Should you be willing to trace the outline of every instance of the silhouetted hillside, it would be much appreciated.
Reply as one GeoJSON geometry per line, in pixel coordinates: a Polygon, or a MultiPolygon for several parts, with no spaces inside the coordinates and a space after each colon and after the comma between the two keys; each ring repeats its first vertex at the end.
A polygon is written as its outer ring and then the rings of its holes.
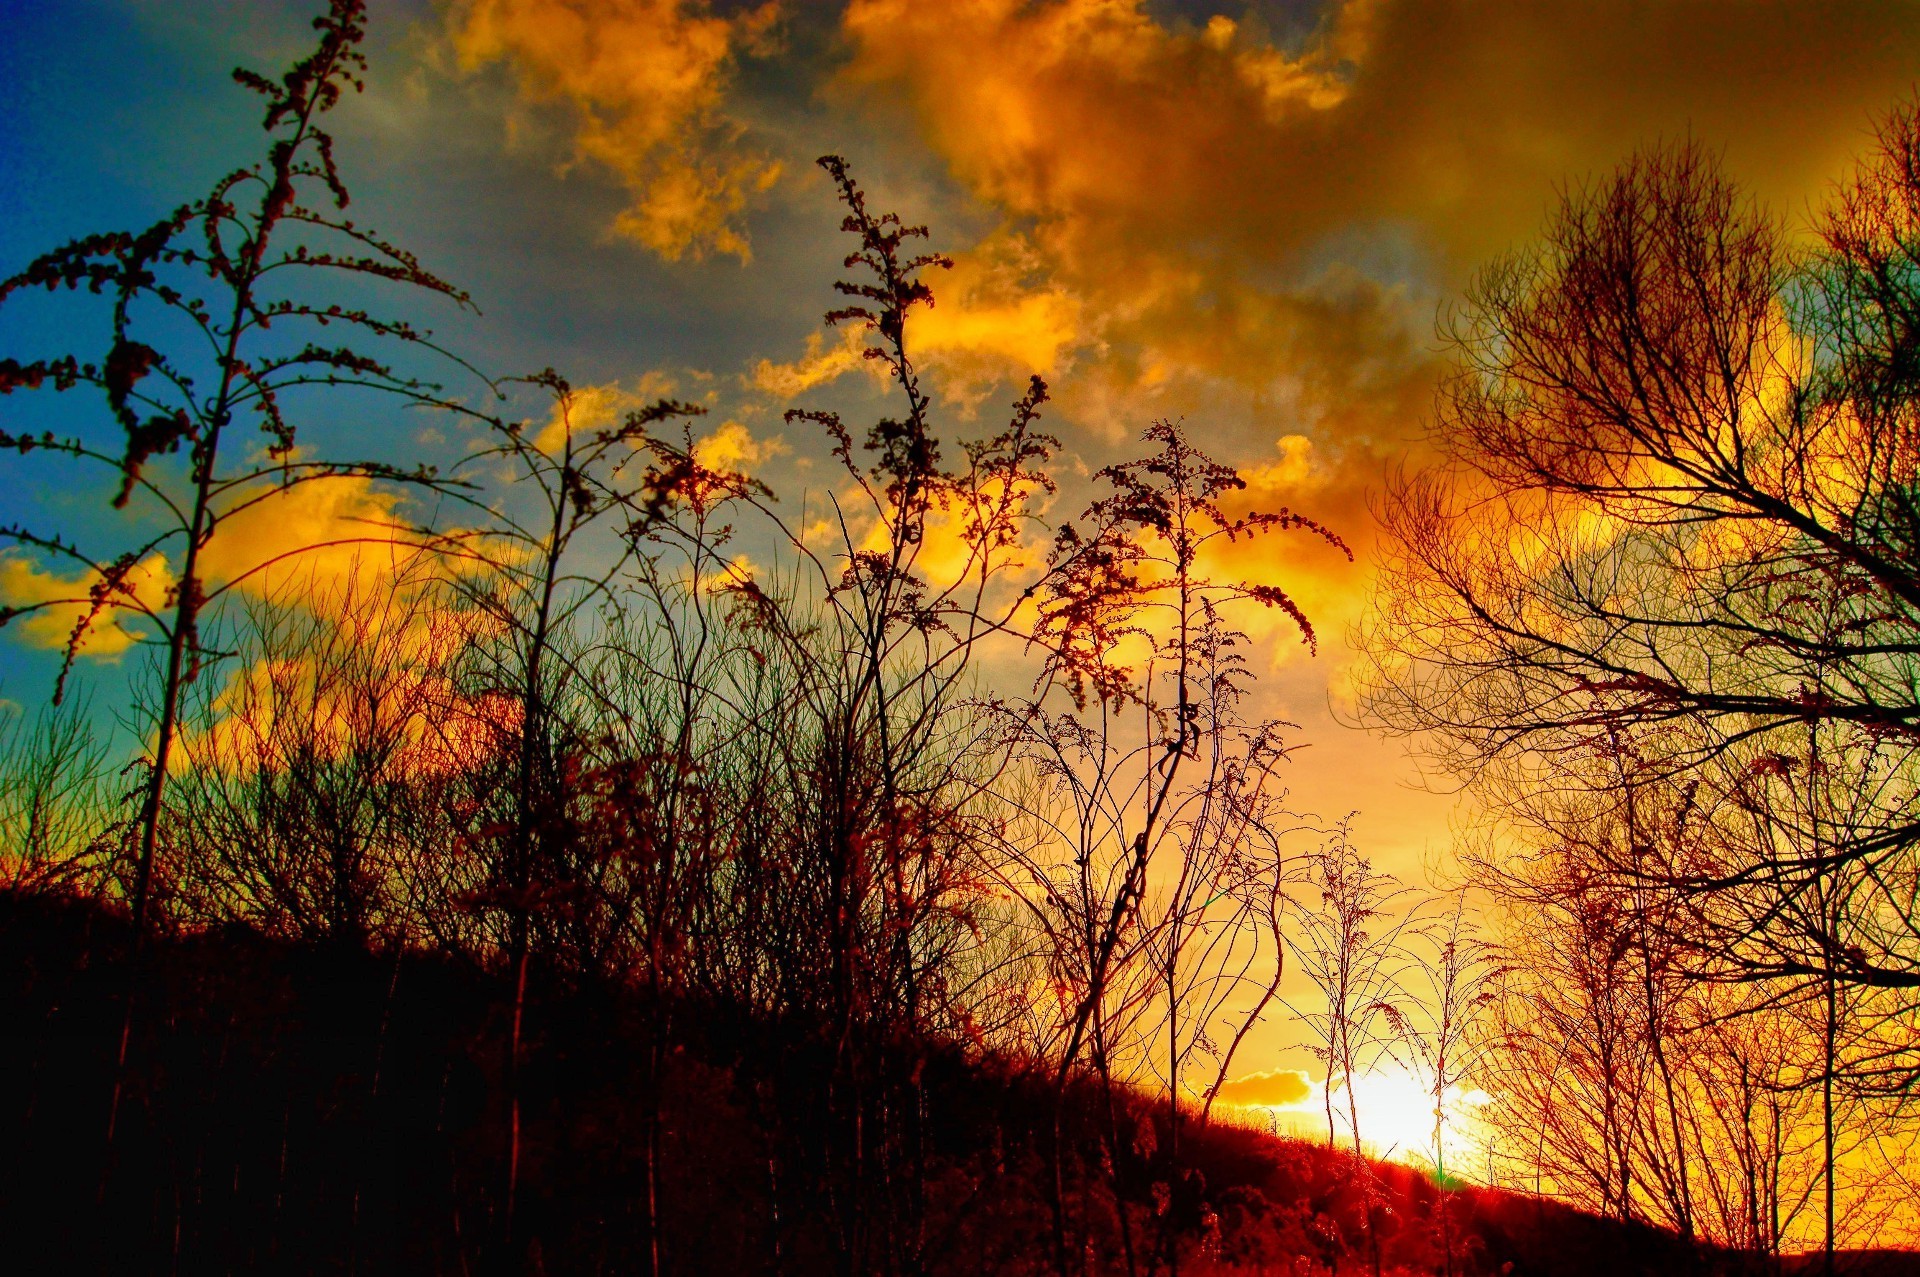
{"type": "MultiPolygon", "coordinates": [[[[510,993],[495,976],[419,956],[288,946],[239,929],[154,942],[108,1180],[100,1194],[126,924],[92,906],[0,897],[0,948],[4,953],[0,1207],[14,1271],[467,1273],[493,1270],[507,1119],[501,1082],[510,993]]],[[[815,1106],[832,1055],[827,1045],[724,1008],[679,1006],[671,1014],[659,1154],[662,1269],[681,1273],[831,1272],[840,1211],[815,1164],[831,1134],[815,1106]]],[[[1135,1163],[1119,1178],[1128,1211],[1125,1234],[1104,1174],[1080,1175],[1100,1145],[1084,1133],[1109,1118],[1089,1088],[1063,1117],[1067,1190],[1089,1271],[1124,1272],[1129,1244],[1140,1272],[1170,1237],[1183,1273],[1299,1273],[1366,1269],[1364,1174],[1328,1149],[1228,1126],[1183,1128],[1177,1165],[1164,1154],[1165,1114],[1134,1098],[1110,1119],[1129,1132],[1135,1163]]],[[[533,1267],[551,1274],[642,1271],[645,1130],[636,1065],[654,1030],[641,999],[609,989],[565,988],[533,1000],[519,1207],[533,1267]]],[[[1051,1270],[1047,1150],[1053,1122],[1047,1077],[1013,1061],[930,1047],[923,1052],[924,1272],[1035,1273],[1051,1270]]],[[[1509,1194],[1463,1189],[1448,1194],[1454,1273],[1741,1272],[1746,1264],[1684,1247],[1674,1238],[1509,1194]]],[[[1446,1266],[1434,1183],[1406,1167],[1372,1166],[1384,1193],[1376,1218],[1384,1270],[1442,1272],[1446,1266]]],[[[1886,1255],[1848,1272],[1920,1273],[1920,1257],[1886,1255]]]]}

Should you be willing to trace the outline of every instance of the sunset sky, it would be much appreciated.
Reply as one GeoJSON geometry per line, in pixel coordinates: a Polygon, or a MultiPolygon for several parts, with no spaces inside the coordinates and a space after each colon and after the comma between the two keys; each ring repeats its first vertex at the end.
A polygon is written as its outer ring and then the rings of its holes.
{"type": "MultiPolygon", "coordinates": [[[[705,429],[787,497],[827,480],[819,441],[779,420],[796,403],[872,413],[884,398],[838,333],[820,326],[840,261],[839,212],[815,156],[844,154],[878,206],[933,227],[933,244],[957,259],[911,337],[934,378],[950,437],[987,432],[1031,372],[1048,378],[1070,474],[1128,456],[1151,420],[1182,418],[1203,447],[1243,470],[1259,503],[1307,513],[1347,538],[1356,564],[1304,538],[1275,538],[1245,557],[1240,570],[1293,591],[1323,636],[1315,658],[1283,624],[1260,622],[1266,711],[1300,724],[1294,805],[1330,819],[1358,810],[1357,836],[1387,867],[1415,879],[1444,866],[1459,813],[1451,796],[1421,792],[1406,746],[1350,726],[1348,629],[1364,614],[1375,535],[1366,504],[1394,466],[1414,463],[1442,359],[1434,323],[1481,265],[1534,233],[1559,190],[1604,172],[1642,144],[1691,137],[1717,148],[1747,190],[1794,217],[1868,144],[1875,115],[1913,90],[1920,61],[1920,4],[1407,0],[1238,4],[1189,0],[775,0],[763,5],[644,0],[374,0],[368,91],[341,107],[336,126],[356,213],[471,293],[483,314],[431,316],[439,335],[477,365],[502,373],[555,366],[609,407],[665,393],[711,405],[705,429]]],[[[233,63],[273,68],[308,44],[305,0],[0,0],[0,262],[7,271],[74,234],[149,222],[255,150],[256,105],[224,78],[233,63]]],[[[108,488],[24,482],[10,461],[0,516],[123,537],[108,488]]],[[[458,445],[421,420],[345,419],[320,424],[314,437],[394,460],[443,455],[458,445]]],[[[46,697],[65,625],[13,628],[0,648],[0,694],[24,704],[46,697]]],[[[247,551],[384,508],[356,489],[261,518],[247,551]]],[[[65,330],[66,312],[23,304],[0,314],[0,349],[34,353],[65,330]]],[[[86,665],[105,714],[118,702],[125,643],[104,636],[86,665]]],[[[0,603],[25,602],[49,586],[36,565],[0,556],[0,603]]],[[[0,404],[7,429],[48,407],[0,404]]],[[[57,407],[64,424],[94,407],[57,407]]],[[[1069,485],[1060,513],[1086,497],[1069,485]]]]}

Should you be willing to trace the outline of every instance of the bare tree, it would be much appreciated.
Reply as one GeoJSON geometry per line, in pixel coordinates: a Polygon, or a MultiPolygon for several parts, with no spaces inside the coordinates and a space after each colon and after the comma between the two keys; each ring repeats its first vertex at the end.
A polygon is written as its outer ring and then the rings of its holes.
{"type": "MultiPolygon", "coordinates": [[[[798,979],[833,1053],[835,1082],[826,1107],[838,1123],[828,1171],[848,1205],[838,1222],[841,1262],[858,1269],[879,1261],[917,1266],[928,1240],[922,1227],[923,1091],[916,1044],[952,1010],[940,986],[956,946],[964,946],[984,876],[964,836],[990,779],[1004,767],[981,749],[978,717],[964,714],[974,658],[984,642],[1011,634],[1033,591],[1014,584],[1037,519],[1035,504],[1054,489],[1047,465],[1057,442],[1037,425],[1047,388],[1034,377],[997,434],[960,445],[960,458],[950,463],[908,341],[908,317],[934,295],[922,274],[951,264],[940,254],[911,251],[927,230],[872,209],[842,158],[822,157],[846,211],[841,228],[855,240],[828,324],[855,324],[866,336],[863,354],[886,372],[901,406],[858,437],[837,413],[793,408],[785,420],[818,428],[832,450],[843,484],[820,513],[784,511],[763,487],[721,481],[692,448],[652,441],[667,515],[656,535],[694,543],[715,531],[703,504],[715,491],[727,506],[757,514],[792,561],[797,579],[780,591],[735,573],[740,623],[752,626],[777,667],[793,673],[794,730],[780,745],[800,836],[791,850],[796,871],[819,885],[800,917],[814,919],[827,968],[822,979],[798,979]],[[817,518],[830,530],[824,542],[806,530],[817,518]]],[[[807,960],[806,946],[787,946],[787,956],[807,960]]]]}
{"type": "Polygon", "coordinates": [[[1479,1079],[1484,1058],[1495,1042],[1483,1029],[1501,971],[1490,948],[1479,936],[1462,890],[1446,913],[1415,926],[1408,938],[1412,969],[1423,987],[1415,988],[1412,976],[1405,982],[1403,1003],[1388,1002],[1381,1010],[1393,1030],[1387,1049],[1424,1082],[1434,1108],[1430,1158],[1441,1193],[1436,1208],[1440,1223],[1444,1271],[1451,1277],[1454,1252],[1446,1156],[1449,1110],[1462,1086],[1479,1079]]]}
{"type": "Polygon", "coordinates": [[[1284,839],[1294,822],[1286,813],[1276,774],[1289,755],[1277,723],[1240,727],[1234,678],[1242,669],[1235,637],[1218,629],[1207,635],[1200,654],[1201,704],[1198,729],[1204,760],[1168,824],[1179,856],[1170,878],[1142,906],[1141,930],[1147,950],[1144,962],[1159,984],[1163,1024],[1151,1034],[1165,1041],[1163,1081],[1167,1095],[1166,1172],[1170,1208],[1162,1213],[1161,1257],[1172,1275],[1180,1271],[1179,1231],[1186,1212],[1172,1209],[1186,1184],[1179,1145],[1184,1112],[1191,1089],[1184,1078],[1193,1056],[1211,1057],[1213,1077],[1202,1098],[1202,1122],[1245,1037],[1277,996],[1285,967],[1280,917],[1289,870],[1284,839]],[[1263,978],[1250,975],[1261,964],[1272,964],[1263,978]]]}
{"type": "MultiPolygon", "coordinates": [[[[1607,179],[1569,192],[1539,244],[1490,268],[1448,330],[1461,362],[1442,396],[1436,434],[1445,462],[1397,484],[1381,509],[1394,539],[1369,640],[1378,657],[1368,703],[1380,722],[1421,734],[1446,769],[1472,784],[1517,844],[1550,859],[1575,846],[1596,863],[1553,875],[1567,931],[1609,947],[1568,989],[1582,992],[1592,1084],[1651,1107],[1625,1113],[1598,1093],[1600,1161],[1577,1155],[1611,1212],[1628,1213],[1657,1197],[1656,1213],[1686,1233],[1698,1227],[1701,1104],[1674,1045],[1696,1007],[1689,979],[1750,985],[1753,1011],[1802,1000],[1819,1011],[1819,1068],[1810,1077],[1830,1115],[1844,1091],[1901,1090],[1920,1061],[1884,1027],[1911,1015],[1920,972],[1912,893],[1920,708],[1913,697],[1917,571],[1913,227],[1920,224],[1920,124],[1909,107],[1887,117],[1878,146],[1803,235],[1746,201],[1698,146],[1644,152],[1607,179]]],[[[1828,1118],[1827,1164],[1847,1136],[1828,1118]]]]}
{"type": "MultiPolygon", "coordinates": [[[[1664,733],[1642,759],[1677,779],[1736,749],[1793,753],[1806,723],[1819,721],[1909,759],[1920,714],[1909,691],[1916,573],[1886,521],[1913,477],[1908,414],[1885,406],[1892,373],[1875,372],[1905,339],[1887,297],[1861,294],[1860,277],[1895,268],[1902,249],[1888,217],[1916,206],[1907,185],[1916,133],[1910,112],[1891,119],[1882,148],[1819,226],[1821,250],[1803,260],[1789,250],[1785,229],[1747,204],[1698,147],[1647,153],[1604,183],[1569,195],[1539,247],[1490,269],[1451,331],[1463,364],[1443,398],[1437,435],[1450,461],[1399,485],[1382,510],[1399,548],[1390,555],[1372,639],[1382,656],[1370,702],[1381,721],[1430,735],[1443,762],[1512,810],[1551,788],[1553,768],[1618,734],[1664,733]]],[[[1886,803],[1886,823],[1831,854],[1883,863],[1911,844],[1912,808],[1886,803]]],[[[1862,951],[1842,979],[1871,986],[1916,987],[1910,951],[1862,951]]]]}
{"type": "Polygon", "coordinates": [[[1324,1098],[1329,1148],[1336,1142],[1334,1096],[1345,1090],[1349,1133],[1356,1158],[1363,1154],[1354,1083],[1382,1057],[1388,1045],[1386,1013],[1406,964],[1401,942],[1415,915],[1403,906],[1410,891],[1376,869],[1351,841],[1349,820],[1338,825],[1319,849],[1309,857],[1308,890],[1319,897],[1317,905],[1299,911],[1290,945],[1301,970],[1325,1004],[1323,1009],[1295,1013],[1318,1040],[1313,1052],[1328,1067],[1324,1098]]]}
{"type": "Polygon", "coordinates": [[[1477,1067],[1488,1045],[1479,1028],[1501,971],[1491,950],[1477,932],[1463,891],[1445,913],[1413,928],[1408,938],[1412,971],[1422,987],[1415,987],[1412,977],[1403,983],[1404,1008],[1389,1003],[1383,1012],[1395,1029],[1388,1049],[1405,1056],[1403,1063],[1424,1082],[1433,1101],[1433,1135],[1429,1150],[1436,1177],[1445,1182],[1446,1127],[1451,1093],[1477,1076],[1477,1067]]]}
{"type": "Polygon", "coordinates": [[[7,706],[0,721],[0,887],[13,892],[67,891],[91,896],[107,882],[115,795],[107,746],[92,729],[86,700],[69,698],[64,704],[44,706],[30,716],[16,706],[7,706]]]}
{"type": "MultiPolygon", "coordinates": [[[[1178,425],[1161,421],[1144,433],[1155,453],[1103,469],[1097,477],[1112,489],[1057,535],[1033,638],[1044,654],[1040,697],[996,706],[1017,755],[1038,771],[1044,808],[1029,809],[1028,843],[1013,849],[1014,888],[1050,949],[1050,977],[1062,994],[1054,1060],[1056,1094],[1063,1099],[1084,1052],[1110,1097],[1116,1048],[1126,1040],[1130,1025],[1178,975],[1191,917],[1185,895],[1218,869],[1215,820],[1228,815],[1236,785],[1247,816],[1274,818],[1262,796],[1284,751],[1277,722],[1243,729],[1236,710],[1248,676],[1237,650],[1244,638],[1229,619],[1237,606],[1266,606],[1286,611],[1311,647],[1312,626],[1283,589],[1210,575],[1203,558],[1216,544],[1293,528],[1307,531],[1344,550],[1337,536],[1293,511],[1230,513],[1224,505],[1245,481],[1196,447],[1178,425]],[[1144,915],[1154,862],[1163,855],[1184,857],[1161,917],[1144,915]],[[1073,708],[1049,711],[1048,693],[1069,695],[1073,708]],[[1156,978],[1155,948],[1166,958],[1156,978]]],[[[1064,1275],[1068,1266],[1062,1165],[1055,1159],[1056,1265],[1064,1275]]],[[[1177,995],[1167,1014],[1178,1064],[1180,1001],[1177,995]]],[[[1134,1261],[1130,1227],[1123,1209],[1120,1231],[1130,1266],[1134,1261]]]]}
{"type": "MultiPolygon", "coordinates": [[[[1500,1098],[1488,1111],[1508,1168],[1535,1188],[1618,1218],[1646,1220],[1722,1244],[1772,1253],[1827,1237],[1821,1199],[1835,1183],[1851,1206],[1836,1219],[1836,1245],[1871,1235],[1880,1202],[1900,1191],[1870,1154],[1883,1120],[1859,1088],[1825,1086],[1831,1060],[1822,983],[1719,979],[1694,954],[1687,899],[1663,890],[1657,866],[1691,855],[1702,864],[1718,827],[1697,819],[1700,789],[1684,804],[1659,787],[1640,789],[1626,803],[1617,788],[1566,789],[1555,842],[1501,862],[1503,876],[1485,881],[1509,915],[1485,1086],[1500,1098]]],[[[1840,1015],[1839,1057],[1855,1053],[1853,1019],[1840,1015]]],[[[1790,808],[1781,795],[1782,830],[1790,827],[1790,808]]],[[[1796,925],[1783,909],[1780,927],[1796,925]]]]}
{"type": "Polygon", "coordinates": [[[419,794],[467,759],[450,751],[444,735],[457,729],[466,709],[453,703],[452,668],[468,638],[422,563],[390,573],[370,565],[329,586],[298,573],[272,598],[250,602],[232,651],[234,670],[222,685],[203,682],[180,739],[183,765],[165,812],[167,889],[194,919],[247,921],[267,933],[311,942],[396,945],[416,936],[409,893],[418,878],[412,862],[426,837],[419,794]]]}
{"type": "Polygon", "coordinates": [[[1408,928],[1417,924],[1419,909],[1407,905],[1409,890],[1376,869],[1351,841],[1350,818],[1340,823],[1309,861],[1308,889],[1319,896],[1318,908],[1300,909],[1289,944],[1301,972],[1309,979],[1324,1005],[1295,1015],[1316,1037],[1313,1053],[1327,1066],[1323,1094],[1330,1149],[1335,1144],[1335,1092],[1344,1090],[1354,1176],[1361,1178],[1366,1196],[1369,1246],[1376,1276],[1381,1260],[1375,1221],[1377,1186],[1365,1157],[1357,1085],[1389,1051],[1394,1018],[1390,1013],[1408,962],[1403,945],[1408,928]]]}

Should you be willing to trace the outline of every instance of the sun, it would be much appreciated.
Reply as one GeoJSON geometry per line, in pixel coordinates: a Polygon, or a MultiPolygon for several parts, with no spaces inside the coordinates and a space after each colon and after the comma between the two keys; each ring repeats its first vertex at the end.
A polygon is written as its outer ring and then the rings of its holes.
{"type": "MultiPolygon", "coordinates": [[[[1389,1065],[1356,1077],[1350,1105],[1344,1086],[1336,1083],[1331,1101],[1334,1140],[1345,1147],[1352,1139],[1353,1112],[1357,1110],[1362,1148],[1371,1157],[1442,1171],[1449,1177],[1471,1179],[1485,1155],[1485,1111],[1495,1098],[1478,1088],[1449,1087],[1444,1097],[1445,1120],[1440,1127],[1440,1147],[1436,1150],[1436,1108],[1430,1082],[1402,1066],[1389,1065]]],[[[1261,1114],[1272,1128],[1302,1138],[1327,1139],[1327,1083],[1310,1080],[1307,1096],[1289,1104],[1237,1105],[1249,1115],[1261,1114]]]]}

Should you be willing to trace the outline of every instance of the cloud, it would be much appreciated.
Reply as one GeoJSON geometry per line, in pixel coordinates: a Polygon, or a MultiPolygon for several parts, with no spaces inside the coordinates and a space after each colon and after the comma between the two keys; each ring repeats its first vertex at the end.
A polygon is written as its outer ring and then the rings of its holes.
{"type": "MultiPolygon", "coordinates": [[[[1430,332],[1439,285],[1423,239],[1367,202],[1339,196],[1344,179],[1310,159],[1364,86],[1354,69],[1378,41],[1363,11],[1348,9],[1299,49],[1287,52],[1225,18],[1189,30],[1158,23],[1142,5],[1101,0],[964,0],[935,14],[898,0],[854,0],[843,22],[854,52],[842,89],[911,118],[963,188],[1008,221],[958,258],[951,277],[933,277],[938,303],[914,329],[933,367],[976,403],[990,377],[1071,371],[1056,387],[1057,420],[1078,428],[1068,446],[1122,449],[1154,418],[1178,418],[1217,459],[1243,465],[1281,440],[1286,451],[1249,467],[1248,508],[1286,507],[1319,520],[1365,550],[1366,492],[1418,428],[1437,369],[1430,332]]],[[[1313,620],[1325,650],[1355,615],[1366,574],[1307,534],[1288,533],[1230,547],[1216,566],[1222,575],[1286,587],[1313,620]]],[[[1283,662],[1305,655],[1285,616],[1255,611],[1238,619],[1283,662]]],[[[1341,154],[1357,173],[1371,161],[1341,154]]]]}
{"type": "Polygon", "coordinates": [[[368,478],[349,476],[314,480],[281,490],[266,484],[237,492],[199,560],[209,587],[231,586],[261,598],[295,586],[314,598],[324,598],[355,581],[381,579],[394,575],[415,557],[415,540],[399,511],[403,495],[368,478]]]}
{"type": "Polygon", "coordinates": [[[928,271],[936,302],[911,312],[907,332],[909,348],[921,362],[942,374],[947,397],[973,409],[1001,382],[1037,374],[1051,380],[1063,370],[1075,348],[1097,341],[1081,299],[1046,271],[1043,261],[1024,236],[1005,231],[991,236],[957,258],[951,271],[928,271]]]}
{"type": "Polygon", "coordinates": [[[1306,1102],[1312,1096],[1312,1084],[1305,1073],[1299,1070],[1280,1069],[1249,1074],[1229,1081],[1220,1087],[1215,1097],[1218,1102],[1243,1107],[1294,1107],[1306,1102]]]}
{"type": "Polygon", "coordinates": [[[837,330],[835,343],[829,345],[821,332],[807,335],[803,357],[790,363],[777,363],[764,358],[759,360],[749,380],[752,387],[783,402],[789,402],[819,386],[831,383],[843,375],[864,365],[881,377],[886,375],[877,362],[867,361],[862,353],[866,346],[866,334],[858,324],[846,324],[837,330]]]}
{"type": "Polygon", "coordinates": [[[773,457],[788,452],[786,445],[779,436],[757,440],[741,422],[728,420],[714,431],[696,441],[692,453],[700,465],[712,470],[731,473],[751,473],[773,457]]]}
{"type": "MultiPolygon", "coordinates": [[[[405,574],[420,557],[416,539],[400,512],[403,494],[363,476],[316,479],[282,490],[268,481],[228,493],[216,531],[199,555],[203,586],[210,593],[229,589],[260,598],[295,594],[316,608],[357,588],[383,584],[405,574]]],[[[17,550],[0,553],[0,608],[32,608],[9,628],[32,646],[62,651],[92,605],[88,593],[101,577],[91,570],[66,575],[17,550]]],[[[131,567],[124,584],[93,619],[77,651],[80,655],[110,661],[153,634],[134,604],[164,614],[171,608],[177,579],[165,552],[153,552],[131,567]]]]}
{"type": "MultiPolygon", "coordinates": [[[[1326,428],[1410,431],[1396,389],[1432,362],[1434,306],[1483,259],[1533,234],[1559,182],[1610,168],[1638,145],[1685,130],[1726,148],[1732,168],[1764,196],[1791,205],[1817,190],[1863,142],[1869,118],[1908,90],[1920,48],[1920,9],[1879,4],[1693,3],[1542,5],[1525,0],[1348,0],[1329,4],[1317,30],[1283,48],[1252,24],[1216,17],[1203,27],[1158,22],[1144,0],[958,0],[935,7],[906,0],[851,0],[842,23],[852,55],[839,79],[841,92],[891,122],[906,118],[971,198],[1018,229],[1031,286],[1073,301],[1049,316],[1074,329],[1034,348],[1059,351],[1098,341],[1102,357],[1076,379],[1105,387],[1072,407],[1201,407],[1227,387],[1294,396],[1302,413],[1327,415],[1326,428]]],[[[961,254],[955,280],[997,256],[1004,230],[961,254]]]]}
{"type": "MultiPolygon", "coordinates": [[[[1354,558],[1307,529],[1286,529],[1232,542],[1219,542],[1205,566],[1222,578],[1280,585],[1304,611],[1316,634],[1321,668],[1336,685],[1347,675],[1350,658],[1341,637],[1361,616],[1372,588],[1370,517],[1366,504],[1368,492],[1384,475],[1389,460],[1379,451],[1362,445],[1319,442],[1303,434],[1287,434],[1274,442],[1271,460],[1241,467],[1247,489],[1226,503],[1229,511],[1290,512],[1312,517],[1355,552],[1354,558]]],[[[1277,665],[1303,660],[1309,653],[1293,620],[1278,609],[1245,608],[1236,614],[1236,622],[1256,639],[1270,640],[1271,660],[1277,665]]]]}
{"type": "MultiPolygon", "coordinates": [[[[944,398],[971,414],[996,388],[1035,374],[1052,379],[1067,367],[1076,348],[1098,342],[1074,293],[1042,272],[1040,260],[1021,235],[1005,232],[989,237],[958,258],[952,270],[929,269],[922,274],[936,296],[934,305],[916,307],[908,316],[907,347],[916,364],[940,376],[944,398]]],[[[879,338],[857,322],[847,322],[828,333],[809,333],[803,356],[787,364],[761,358],[747,380],[751,388],[787,403],[856,369],[865,369],[880,387],[889,383],[885,365],[862,353],[879,338]]]]}
{"type": "MultiPolygon", "coordinates": [[[[1298,233],[1299,199],[1273,182],[1271,134],[1297,129],[1296,116],[1321,116],[1348,93],[1334,41],[1291,60],[1271,47],[1242,43],[1232,23],[1215,22],[1203,33],[1175,31],[1158,23],[1140,5],[1083,0],[1026,5],[1004,0],[966,0],[935,13],[902,0],[854,0],[843,20],[856,54],[843,80],[889,110],[905,109],[951,172],[975,198],[1026,226],[1019,240],[1026,274],[1073,304],[1052,306],[1043,352],[1106,340],[1106,375],[1134,388],[1157,388],[1196,375],[1263,383],[1288,368],[1287,349],[1327,317],[1307,278],[1293,278],[1289,256],[1312,238],[1298,233]]],[[[958,276],[993,273],[1004,239],[998,235],[959,256],[958,276]]]]}
{"type": "Polygon", "coordinates": [[[244,776],[262,767],[285,769],[312,755],[335,760],[362,749],[393,775],[436,776],[452,773],[502,748],[518,713],[511,696],[462,689],[449,673],[460,650],[473,637],[475,617],[437,606],[434,595],[405,575],[374,581],[339,581],[312,590],[300,600],[313,619],[267,626],[244,648],[254,659],[230,670],[201,715],[190,715],[179,742],[187,767],[244,776]]]}
{"type": "MultiPolygon", "coordinates": [[[[1248,466],[1251,503],[1288,506],[1333,526],[1360,554],[1357,566],[1295,534],[1237,548],[1231,568],[1295,593],[1333,650],[1370,584],[1368,491],[1418,443],[1444,353],[1432,335],[1436,310],[1484,260],[1534,235],[1561,184],[1608,170],[1642,144],[1688,134],[1725,149],[1729,169],[1762,198],[1789,213],[1804,205],[1867,143],[1871,118],[1909,92],[1920,55],[1920,9],[1858,1],[1811,7],[1775,0],[1540,5],[1529,0],[1332,0],[1313,29],[1280,43],[1256,21],[1163,22],[1146,0],[850,0],[841,25],[850,52],[835,92],[896,130],[905,119],[992,229],[932,283],[940,302],[915,329],[928,360],[971,405],[988,377],[1072,365],[1056,392],[1056,420],[1078,427],[1069,447],[1120,448],[1154,417],[1181,417],[1210,453],[1240,465],[1284,439],[1290,452],[1248,466]]],[[[1252,622],[1284,661],[1299,650],[1274,616],[1252,622]]]]}
{"type": "Polygon", "coordinates": [[[616,382],[573,387],[566,402],[556,401],[534,440],[535,447],[551,456],[558,456],[570,434],[587,434],[612,429],[620,424],[627,414],[675,394],[676,384],[671,377],[655,370],[640,376],[629,389],[616,382]]]}
{"type": "MultiPolygon", "coordinates": [[[[988,545],[984,562],[976,522],[1006,501],[1006,485],[998,479],[984,483],[977,494],[977,505],[962,495],[950,496],[933,504],[920,530],[921,540],[913,556],[914,569],[936,590],[945,590],[969,580],[977,582],[984,566],[997,575],[1002,592],[1026,583],[1042,569],[1048,545],[1033,535],[1032,512],[1046,503],[1049,495],[1036,484],[1019,482],[1007,503],[1016,533],[1011,543],[988,545]]],[[[861,549],[883,553],[889,546],[885,527],[875,523],[868,531],[861,549]]]]}
{"type": "MultiPolygon", "coordinates": [[[[0,607],[31,610],[14,620],[11,627],[30,646],[65,651],[77,626],[94,611],[89,591],[101,581],[101,574],[88,570],[68,576],[50,571],[17,550],[0,554],[0,607]]],[[[81,655],[108,660],[116,659],[148,633],[136,608],[107,605],[94,614],[76,651],[81,655]]],[[[156,610],[164,606],[174,580],[164,554],[154,553],[136,563],[126,575],[124,587],[112,596],[156,610]]]]}
{"type": "Polygon", "coordinates": [[[532,104],[560,106],[572,116],[575,158],[610,171],[630,191],[631,201],[612,228],[670,260],[723,253],[748,261],[752,252],[739,220],[751,196],[777,181],[781,165],[742,143],[743,128],[722,109],[737,54],[765,52],[780,11],[776,2],[730,16],[715,15],[700,0],[455,0],[448,11],[448,32],[457,65],[468,73],[495,62],[512,66],[522,98],[532,104]]]}
{"type": "Polygon", "coordinates": [[[933,7],[907,0],[853,0],[843,22],[856,53],[847,78],[912,111],[928,141],[980,200],[1036,220],[1052,248],[1079,270],[1126,268],[1106,251],[1128,246],[1274,263],[1358,222],[1407,218],[1467,263],[1531,230],[1556,180],[1611,165],[1633,146],[1681,127],[1727,145],[1737,166],[1769,194],[1796,199],[1815,187],[1859,144],[1868,116],[1908,90],[1920,35],[1920,12],[1887,4],[1691,3],[1540,5],[1524,0],[1351,0],[1330,5],[1319,29],[1295,49],[1278,48],[1256,28],[1217,18],[1200,30],[1163,25],[1138,0],[961,0],[933,7]]]}

